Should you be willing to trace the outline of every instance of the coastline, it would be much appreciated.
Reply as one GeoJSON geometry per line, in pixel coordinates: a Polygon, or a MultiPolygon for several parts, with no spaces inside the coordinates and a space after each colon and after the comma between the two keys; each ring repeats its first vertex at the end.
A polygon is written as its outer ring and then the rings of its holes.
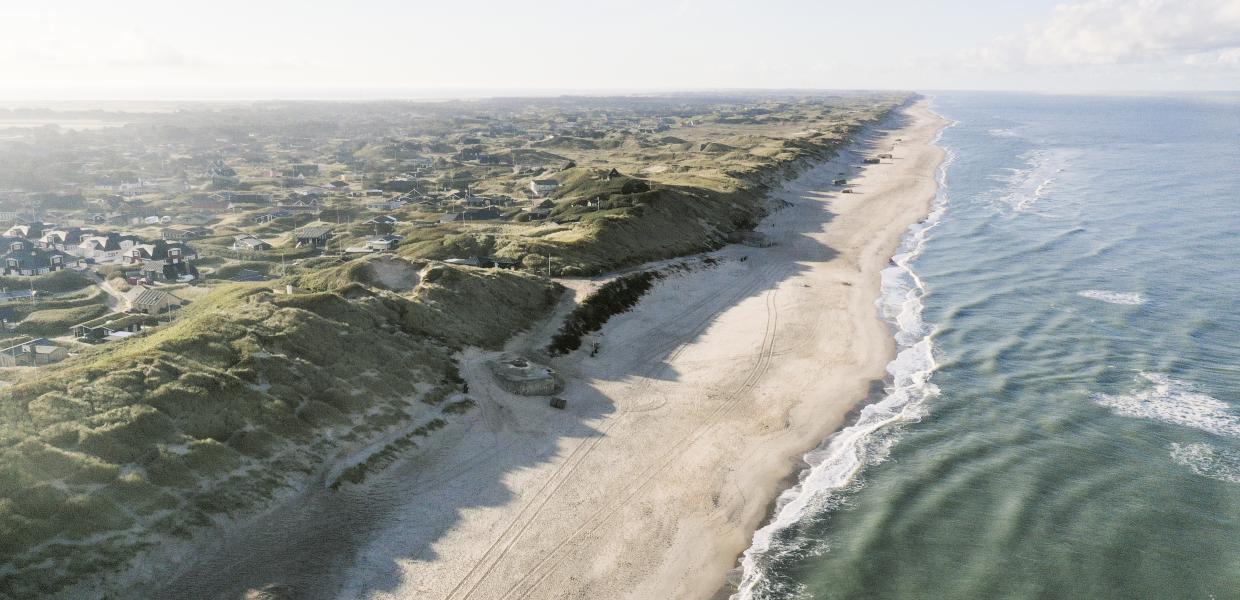
{"type": "MultiPolygon", "coordinates": [[[[348,572],[337,597],[399,598],[612,597],[712,598],[769,513],[777,496],[802,467],[801,457],[838,429],[854,407],[881,387],[896,347],[888,325],[877,314],[880,278],[908,228],[928,215],[936,189],[934,174],[944,155],[932,142],[946,122],[927,110],[924,99],[903,110],[899,128],[872,130],[830,160],[795,178],[771,197],[786,204],[758,227],[775,244],[768,249],[734,245],[710,254],[716,265],[670,276],[656,286],[634,311],[616,317],[603,328],[600,360],[577,353],[552,362],[568,381],[569,411],[548,415],[543,404],[510,396],[490,385],[482,366],[490,354],[467,351],[462,370],[482,404],[478,424],[460,437],[455,454],[477,453],[484,447],[502,448],[508,460],[470,466],[493,474],[453,480],[450,489],[427,490],[402,527],[391,528],[376,537],[348,572]],[[858,170],[859,152],[887,152],[896,159],[858,170]],[[829,182],[845,172],[855,192],[841,195],[829,182]]],[[[509,345],[519,350],[531,335],[509,345]]]]}
{"type": "MultiPolygon", "coordinates": [[[[273,583],[289,585],[303,598],[322,598],[713,597],[767,518],[778,494],[796,481],[805,454],[838,429],[856,405],[882,388],[886,366],[897,350],[888,325],[875,308],[881,277],[908,227],[926,216],[936,188],[933,174],[943,155],[931,142],[944,122],[929,112],[924,99],[860,133],[831,160],[816,165],[770,193],[767,200],[778,207],[758,226],[771,247],[734,246],[661,265],[692,264],[661,279],[634,310],[614,317],[601,332],[602,351],[596,359],[581,351],[551,361],[566,381],[567,411],[550,411],[544,402],[511,395],[494,385],[484,364],[500,353],[465,350],[460,367],[478,407],[447,428],[422,453],[397,462],[353,490],[307,496],[298,510],[266,517],[222,555],[259,554],[271,559],[227,566],[229,576],[219,578],[218,559],[195,565],[162,595],[232,596],[273,583]],[[860,168],[860,155],[891,151],[896,159],[860,168]],[[830,181],[846,176],[854,193],[843,194],[830,181]]],[[[566,297],[555,317],[507,344],[506,351],[528,353],[544,346],[571,303],[566,297]]],[[[566,280],[579,299],[599,281],[566,280]]]]}
{"type": "MultiPolygon", "coordinates": [[[[907,229],[889,265],[881,273],[881,294],[875,303],[883,319],[891,328],[898,350],[886,367],[887,381],[883,389],[855,406],[844,424],[812,450],[802,455],[804,466],[782,490],[773,502],[762,527],[753,533],[753,543],[739,558],[739,565],[716,596],[733,600],[750,600],[758,589],[777,595],[785,592],[780,583],[767,580],[770,559],[800,552],[817,540],[800,534],[785,539],[781,533],[833,506],[840,493],[848,490],[862,470],[874,460],[882,460],[891,441],[890,428],[921,419],[926,402],[938,395],[939,388],[929,380],[937,367],[932,339],[934,329],[922,320],[924,284],[911,264],[923,252],[930,231],[938,226],[947,207],[946,183],[947,169],[955,157],[945,151],[935,170],[936,188],[933,201],[927,214],[907,229]]],[[[945,121],[932,142],[936,146],[944,131],[956,123],[945,121]]]]}

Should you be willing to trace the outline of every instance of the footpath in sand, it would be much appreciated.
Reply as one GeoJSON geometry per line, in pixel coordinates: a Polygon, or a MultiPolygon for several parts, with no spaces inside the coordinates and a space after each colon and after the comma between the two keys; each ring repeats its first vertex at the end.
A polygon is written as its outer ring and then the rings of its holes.
{"type": "MultiPolygon", "coordinates": [[[[785,481],[798,469],[799,457],[839,427],[849,410],[879,388],[895,349],[891,334],[875,309],[881,275],[907,227],[925,216],[935,192],[934,172],[943,155],[931,142],[944,124],[922,102],[907,109],[844,153],[789,183],[773,200],[786,203],[757,229],[775,243],[767,248],[731,246],[709,255],[716,262],[662,279],[633,311],[613,318],[603,329],[599,356],[580,351],[552,363],[566,379],[567,411],[550,410],[542,400],[511,396],[490,383],[482,353],[467,354],[464,370],[480,408],[470,428],[453,432],[437,456],[418,461],[414,496],[362,550],[336,589],[342,598],[709,598],[718,591],[785,481]],[[889,152],[895,158],[860,168],[861,157],[889,152]],[[845,195],[830,181],[846,177],[853,192],[845,195]]],[[[546,342],[547,330],[527,335],[528,343],[546,342]]]]}
{"type": "MultiPolygon", "coordinates": [[[[868,134],[837,158],[802,175],[770,199],[780,207],[757,230],[773,243],[770,247],[732,246],[686,261],[696,266],[662,278],[632,311],[612,318],[599,335],[600,354],[579,351],[551,362],[566,380],[567,410],[551,410],[544,399],[512,396],[495,385],[485,364],[499,353],[466,352],[461,370],[479,407],[437,433],[424,447],[358,485],[334,492],[314,487],[222,538],[217,549],[190,562],[152,598],[236,598],[247,590],[278,583],[305,599],[710,598],[719,591],[779,492],[800,466],[800,456],[837,429],[850,409],[880,389],[895,341],[876,309],[881,274],[908,226],[925,217],[935,192],[934,173],[943,155],[931,142],[944,123],[919,102],[868,134]],[[891,152],[894,158],[861,168],[862,157],[891,152]],[[851,194],[830,182],[847,177],[851,194]]],[[[559,322],[552,320],[512,343],[515,352],[546,344],[559,322]]],[[[580,298],[599,281],[568,281],[580,298]]]]}

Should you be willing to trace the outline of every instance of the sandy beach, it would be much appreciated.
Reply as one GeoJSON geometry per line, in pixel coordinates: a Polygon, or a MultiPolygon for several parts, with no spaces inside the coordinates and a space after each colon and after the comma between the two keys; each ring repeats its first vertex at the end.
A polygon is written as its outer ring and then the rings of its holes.
{"type": "MultiPolygon", "coordinates": [[[[943,155],[931,142],[944,123],[921,101],[865,135],[839,157],[796,178],[769,199],[779,206],[757,229],[773,243],[768,247],[736,245],[684,261],[692,266],[661,279],[633,311],[614,317],[596,338],[602,346],[598,357],[582,351],[551,361],[566,380],[567,410],[549,410],[544,400],[514,396],[495,386],[484,363],[499,353],[466,352],[461,369],[480,408],[436,435],[436,442],[351,491],[306,494],[293,514],[276,512],[255,521],[239,539],[226,542],[218,560],[207,560],[180,574],[162,596],[228,597],[270,583],[289,584],[304,598],[438,599],[563,598],[708,598],[717,595],[777,496],[801,467],[800,456],[837,429],[856,404],[882,389],[885,367],[895,353],[892,335],[875,310],[881,275],[907,227],[925,216],[935,192],[934,172],[943,155]],[[861,157],[883,152],[895,158],[861,168],[861,157]],[[846,176],[851,194],[830,182],[846,176]]],[[[508,345],[516,353],[544,345],[560,319],[554,318],[508,345]]],[[[572,281],[578,300],[600,281],[572,281]]]]}

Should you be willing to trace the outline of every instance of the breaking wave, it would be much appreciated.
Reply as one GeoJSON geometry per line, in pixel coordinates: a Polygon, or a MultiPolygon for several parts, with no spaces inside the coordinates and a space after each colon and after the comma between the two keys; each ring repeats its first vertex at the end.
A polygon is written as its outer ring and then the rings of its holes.
{"type": "Polygon", "coordinates": [[[1144,296],[1139,293],[1131,292],[1119,292],[1104,290],[1084,290],[1077,293],[1079,296],[1108,303],[1120,305],[1140,305],[1146,302],[1144,296]]]}
{"type": "Polygon", "coordinates": [[[1240,417],[1233,413],[1228,404],[1196,391],[1191,384],[1159,374],[1141,373],[1141,377],[1148,382],[1147,386],[1131,393],[1120,395],[1097,394],[1093,396],[1094,401],[1120,415],[1153,420],[1196,429],[1221,436],[1240,437],[1240,417]]]}
{"type": "Polygon", "coordinates": [[[1187,444],[1171,443],[1170,448],[1171,458],[1177,463],[1187,467],[1195,474],[1213,479],[1230,483],[1240,483],[1240,453],[1224,449],[1220,449],[1208,444],[1200,443],[1187,444]]]}
{"type": "Polygon", "coordinates": [[[916,421],[924,414],[924,402],[938,394],[938,388],[929,380],[936,367],[932,341],[933,328],[922,320],[924,285],[910,264],[923,252],[930,231],[941,221],[947,207],[946,172],[956,156],[949,149],[936,177],[939,187],[931,212],[923,221],[910,227],[889,267],[881,273],[881,294],[876,304],[882,315],[894,327],[899,353],[886,367],[893,381],[883,399],[862,408],[855,422],[828,438],[820,446],[803,457],[808,466],[801,476],[798,484],[782,493],[777,500],[773,518],[767,525],[755,532],[751,547],[742,555],[738,588],[730,600],[748,600],[769,595],[796,596],[796,590],[783,590],[766,576],[768,567],[779,559],[804,550],[816,542],[789,533],[798,524],[838,507],[842,495],[853,489],[858,474],[865,466],[882,462],[896,439],[895,426],[916,421]]]}
{"type": "Polygon", "coordinates": [[[1000,179],[1005,185],[998,195],[997,201],[1017,212],[1022,212],[1032,207],[1040,200],[1047,196],[1055,185],[1058,174],[1065,170],[1071,157],[1071,153],[1065,150],[1038,150],[1026,155],[1027,168],[1011,169],[1009,175],[1000,179]]]}

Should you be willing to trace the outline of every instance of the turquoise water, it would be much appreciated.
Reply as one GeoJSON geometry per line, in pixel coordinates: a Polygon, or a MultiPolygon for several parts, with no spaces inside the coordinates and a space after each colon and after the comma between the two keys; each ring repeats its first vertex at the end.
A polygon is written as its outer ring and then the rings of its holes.
{"type": "Polygon", "coordinates": [[[910,234],[897,264],[885,273],[883,310],[896,326],[902,352],[891,368],[895,383],[888,398],[862,411],[856,423],[807,457],[812,467],[782,499],[773,523],[760,532],[746,558],[740,598],[1240,598],[1240,210],[1240,97],[1118,98],[946,94],[934,98],[934,110],[957,123],[943,132],[940,143],[949,152],[935,214],[910,234]]]}

